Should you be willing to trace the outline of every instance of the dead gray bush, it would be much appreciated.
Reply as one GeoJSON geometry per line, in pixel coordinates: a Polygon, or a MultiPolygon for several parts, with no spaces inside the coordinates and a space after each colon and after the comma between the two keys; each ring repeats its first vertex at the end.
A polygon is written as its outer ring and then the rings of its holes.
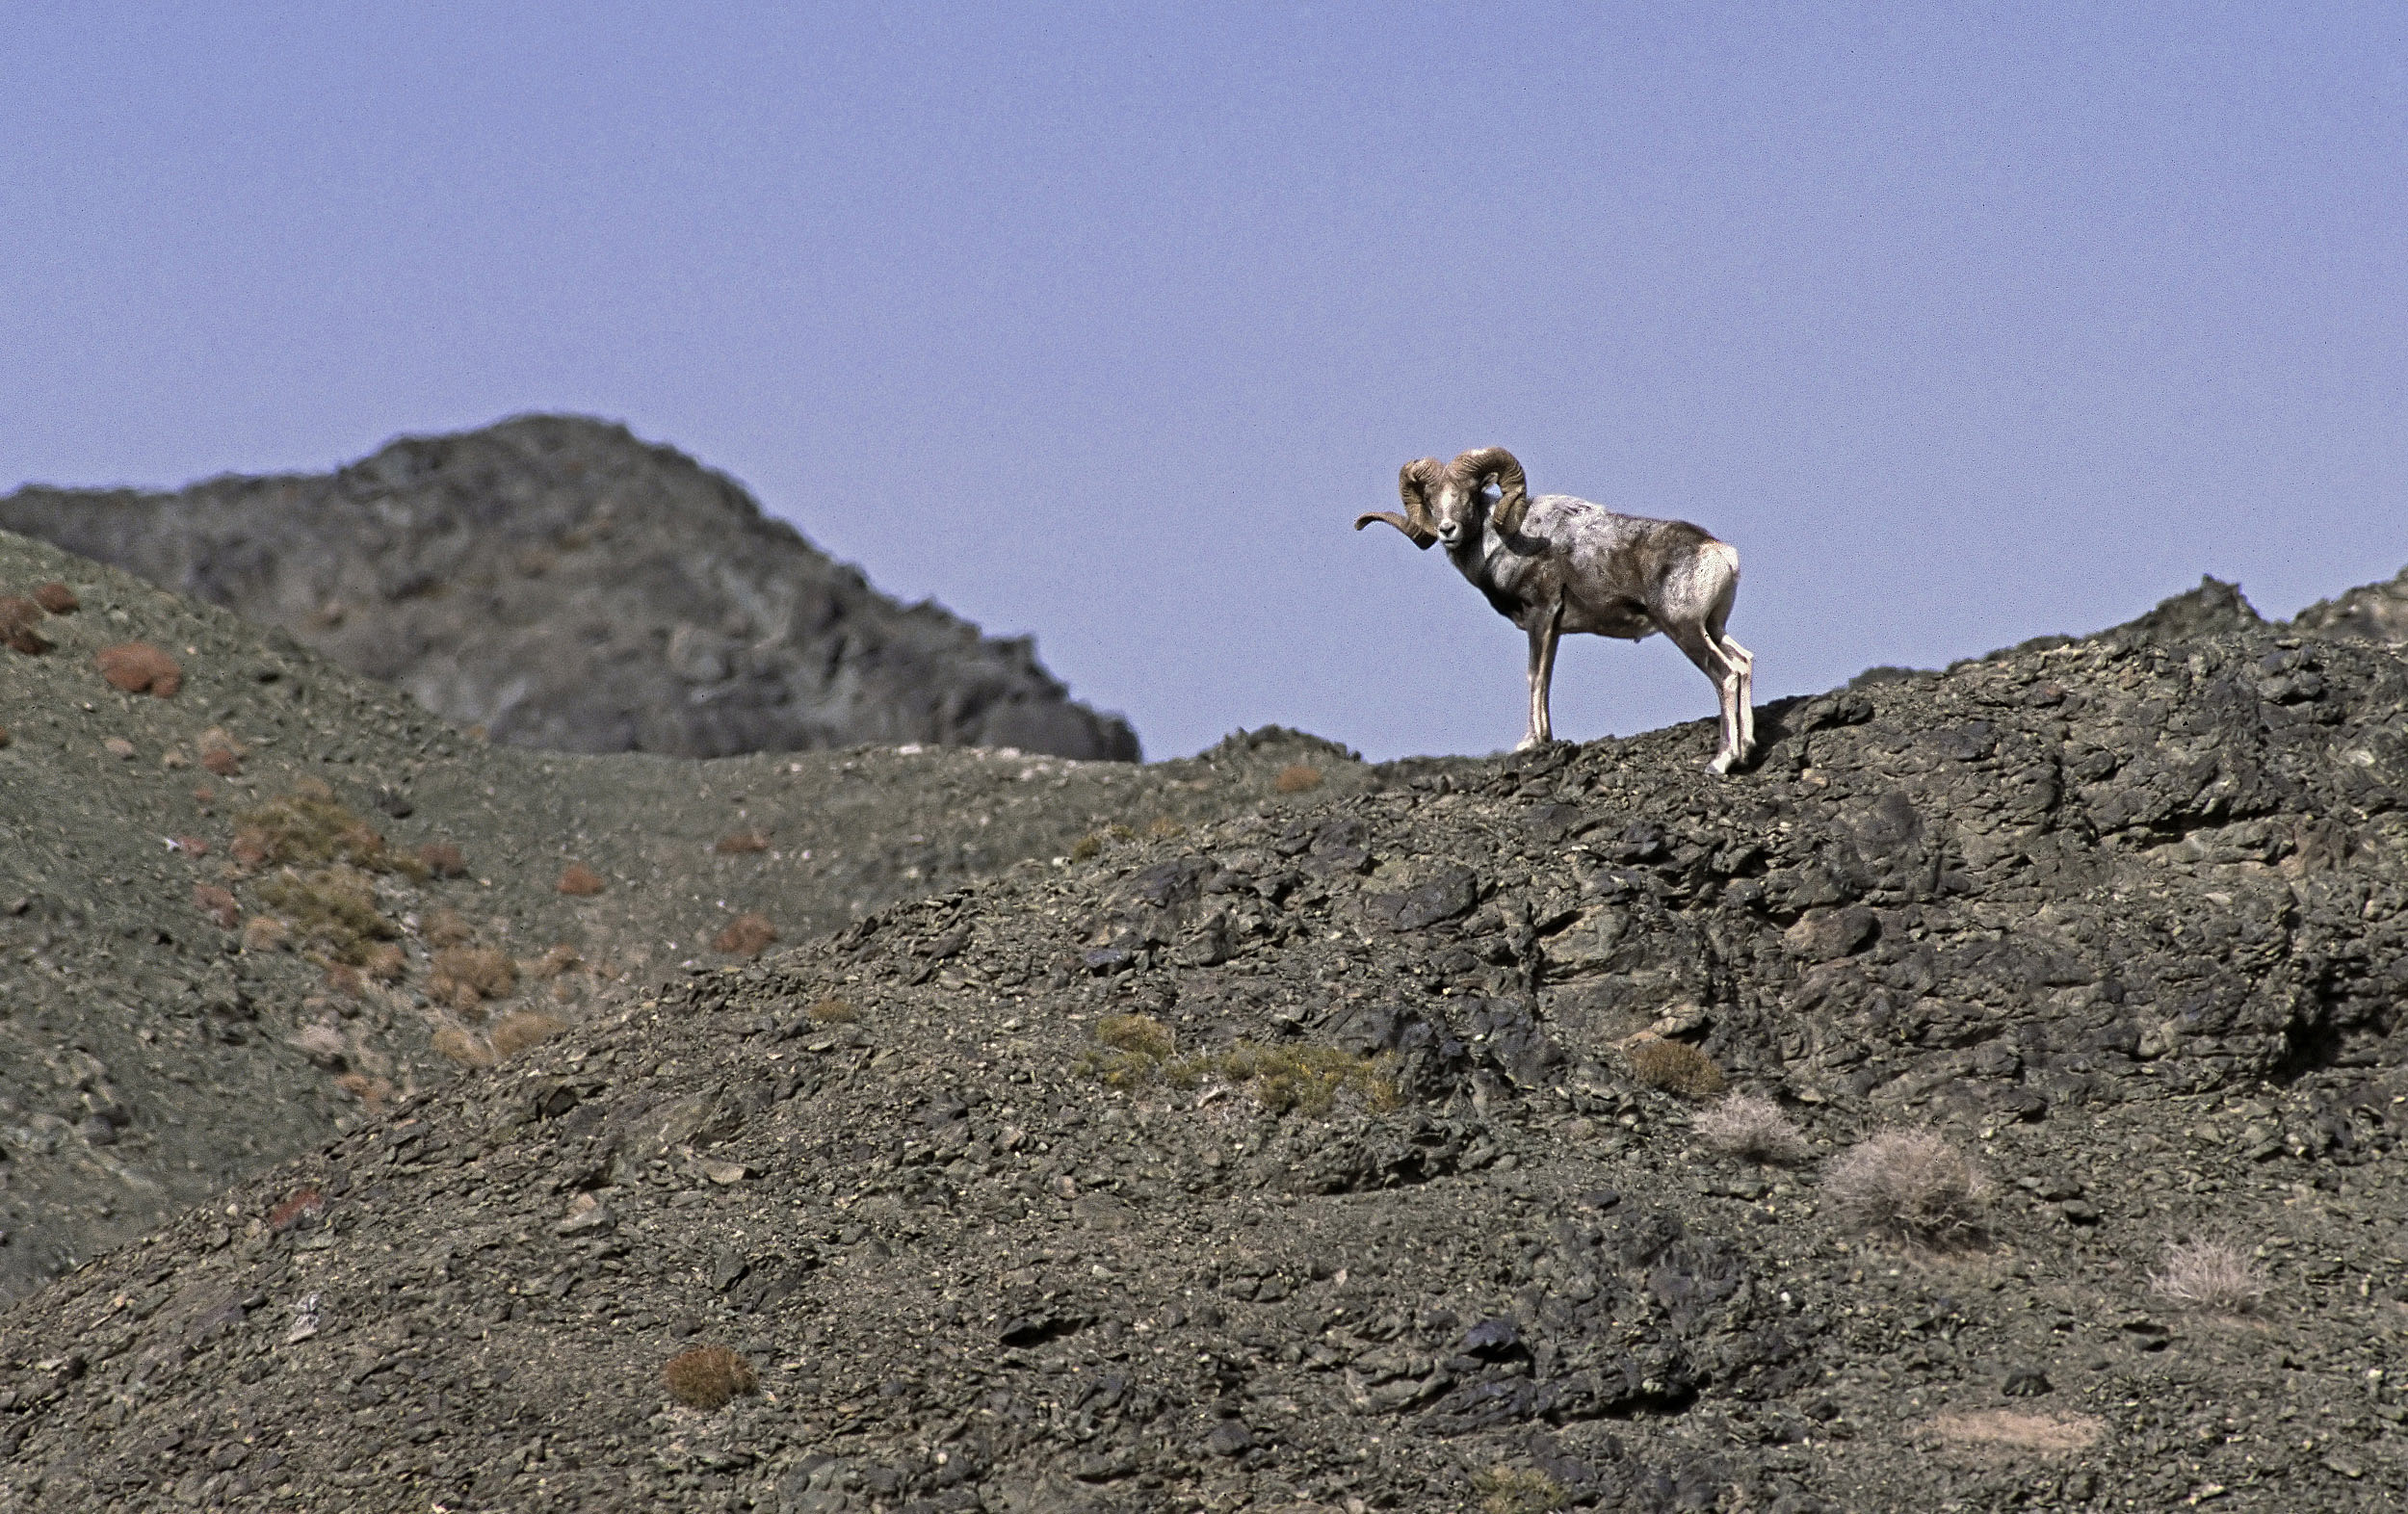
{"type": "Polygon", "coordinates": [[[1717,1152],[1764,1162],[1792,1162],[1802,1159],[1808,1151],[1802,1133],[1774,1101],[1758,1094],[1733,1093],[1696,1114],[1691,1125],[1704,1144],[1717,1152]]]}
{"type": "Polygon", "coordinates": [[[2221,1314],[2245,1314],[2257,1308],[2270,1288],[2270,1280],[2239,1246],[2224,1240],[2201,1240],[2168,1246],[2162,1269],[2149,1277],[2151,1292],[2175,1303],[2221,1314]]]}
{"type": "Polygon", "coordinates": [[[1990,1187],[1983,1174],[1949,1139],[1930,1130],[1889,1130],[1871,1136],[1835,1160],[1824,1181],[1824,1189],[1839,1218],[1898,1240],[1935,1245],[1969,1242],[1979,1237],[1990,1187]]]}

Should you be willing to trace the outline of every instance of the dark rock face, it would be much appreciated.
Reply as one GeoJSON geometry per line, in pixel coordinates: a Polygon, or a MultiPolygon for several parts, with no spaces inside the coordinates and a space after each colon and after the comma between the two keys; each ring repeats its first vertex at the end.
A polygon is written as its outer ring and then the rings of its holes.
{"type": "Polygon", "coordinates": [[[0,500],[0,524],[283,630],[353,670],[401,687],[436,714],[511,744],[590,753],[636,750],[693,756],[904,743],[998,746],[1084,759],[1137,760],[1139,742],[1124,721],[1081,707],[1037,663],[1029,640],[993,640],[933,604],[900,607],[761,510],[740,485],[668,448],[642,445],[621,427],[571,416],[525,416],[459,435],[402,439],[329,477],[220,478],[170,494],[28,487],[0,500]]]}
{"type": "Polygon", "coordinates": [[[1728,782],[1702,773],[1708,724],[1490,761],[1415,760],[1289,811],[1255,803],[888,908],[781,956],[685,976],[234,1189],[0,1316],[0,1499],[31,1511],[184,1505],[874,1510],[2168,1508],[2380,1508],[2408,1493],[2395,1367],[2408,1284],[2408,666],[2383,649],[2247,627],[2188,640],[2071,644],[1765,709],[1762,762],[1728,782]],[[1865,1230],[1841,1180],[1889,1132],[1968,1159],[1982,1211],[1947,1250],[1865,1230]],[[1703,1110],[1644,1079],[1633,1048],[1680,1041],[1799,1127],[1803,1156],[1788,1166],[1724,1156],[1703,1110]],[[2152,1282],[2174,1242],[2229,1238],[2264,1296],[2234,1319],[2152,1282]],[[735,1348],[762,1389],[707,1412],[671,1401],[663,1364],[704,1343],[735,1348]]]}

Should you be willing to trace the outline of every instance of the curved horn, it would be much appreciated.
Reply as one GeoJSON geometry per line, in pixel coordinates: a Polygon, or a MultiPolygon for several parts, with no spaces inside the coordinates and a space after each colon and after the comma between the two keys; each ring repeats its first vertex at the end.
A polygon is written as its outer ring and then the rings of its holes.
{"type": "Polygon", "coordinates": [[[1435,457],[1424,457],[1405,464],[1400,471],[1399,483],[1400,495],[1406,509],[1402,515],[1387,511],[1366,512],[1355,519],[1354,528],[1359,531],[1372,521],[1383,521],[1395,527],[1409,537],[1419,549],[1426,550],[1437,540],[1436,532],[1428,514],[1426,488],[1443,470],[1443,466],[1435,457]]]}
{"type": "Polygon", "coordinates": [[[1501,496],[1490,517],[1501,534],[1510,535],[1518,533],[1529,502],[1524,469],[1510,452],[1501,447],[1490,447],[1461,453],[1451,466],[1459,476],[1477,486],[1495,477],[1501,496]]]}

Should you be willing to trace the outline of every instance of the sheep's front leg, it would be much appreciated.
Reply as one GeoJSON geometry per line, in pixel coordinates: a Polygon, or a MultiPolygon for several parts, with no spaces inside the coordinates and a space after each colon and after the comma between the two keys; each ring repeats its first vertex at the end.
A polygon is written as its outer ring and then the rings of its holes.
{"type": "Polygon", "coordinates": [[[1528,674],[1530,704],[1528,731],[1516,750],[1528,749],[1552,741],[1550,699],[1552,675],[1562,610],[1559,600],[1546,615],[1530,629],[1528,674]]]}

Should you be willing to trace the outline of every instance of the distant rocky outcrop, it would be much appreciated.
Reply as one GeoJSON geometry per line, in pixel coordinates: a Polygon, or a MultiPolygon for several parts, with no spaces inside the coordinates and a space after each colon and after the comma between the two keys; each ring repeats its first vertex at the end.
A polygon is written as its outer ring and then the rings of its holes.
{"type": "Polygon", "coordinates": [[[634,749],[689,756],[903,743],[1000,746],[1085,759],[1137,760],[1139,744],[1125,720],[1080,706],[1038,663],[1029,639],[991,639],[933,603],[900,606],[761,509],[743,486],[668,447],[644,444],[620,426],[575,416],[529,415],[458,435],[404,438],[331,475],[215,478],[174,493],[26,487],[0,500],[0,528],[39,537],[282,630],[353,669],[401,687],[436,714],[514,745],[596,753],[634,749]]]}
{"type": "Polygon", "coordinates": [[[2324,636],[2367,640],[2396,647],[2408,645],[2408,567],[2387,582],[2360,586],[2332,600],[2320,601],[2302,612],[2291,623],[2294,628],[2324,636]]]}

